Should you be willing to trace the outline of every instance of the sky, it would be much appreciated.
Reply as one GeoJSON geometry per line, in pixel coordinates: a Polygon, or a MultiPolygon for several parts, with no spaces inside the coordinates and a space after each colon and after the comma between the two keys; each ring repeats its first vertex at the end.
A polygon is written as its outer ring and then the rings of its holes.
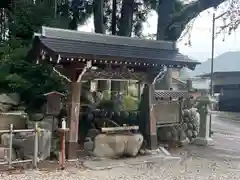
{"type": "MultiPolygon", "coordinates": [[[[188,37],[183,38],[183,40],[177,43],[177,47],[178,47],[180,52],[192,58],[201,62],[205,61],[211,57],[211,48],[212,26],[212,18],[213,10],[210,9],[201,13],[196,19],[191,33],[191,46],[187,46],[184,44],[188,41],[188,37]]],[[[236,30],[236,32],[230,35],[226,36],[223,42],[223,35],[219,35],[215,40],[215,48],[214,53],[215,57],[225,52],[232,51],[240,51],[240,30],[236,30]]],[[[144,34],[155,34],[157,29],[157,15],[154,11],[149,14],[148,21],[144,25],[144,34]]],[[[87,23],[79,28],[80,31],[94,32],[93,19],[94,18],[90,18],[87,23]]],[[[216,20],[216,28],[222,24],[222,20],[216,20]]]]}

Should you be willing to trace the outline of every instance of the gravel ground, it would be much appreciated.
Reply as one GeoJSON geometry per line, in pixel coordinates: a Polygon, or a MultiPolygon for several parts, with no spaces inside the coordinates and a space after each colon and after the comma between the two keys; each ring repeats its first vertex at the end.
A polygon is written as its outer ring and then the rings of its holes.
{"type": "Polygon", "coordinates": [[[125,179],[133,180],[135,179],[142,180],[195,180],[240,180],[240,171],[239,167],[240,163],[234,161],[234,162],[218,160],[211,160],[201,157],[189,156],[183,153],[186,151],[176,152],[181,155],[182,159],[176,163],[176,161],[163,162],[159,163],[146,163],[138,165],[121,167],[122,168],[116,168],[104,170],[94,171],[81,168],[68,167],[65,171],[34,171],[30,170],[19,173],[9,175],[5,173],[0,176],[1,180],[55,180],[99,180],[97,179],[106,180],[113,180],[125,179]]]}
{"type": "MultiPolygon", "coordinates": [[[[240,174],[240,123],[236,122],[224,121],[217,119],[213,119],[213,129],[219,132],[214,133],[213,139],[217,143],[212,147],[202,148],[190,146],[184,149],[178,149],[171,152],[174,156],[182,157],[180,161],[160,161],[156,163],[145,163],[138,165],[132,165],[134,166],[127,165],[123,167],[103,170],[89,170],[82,167],[80,163],[70,164],[65,171],[55,171],[57,170],[49,171],[30,171],[32,170],[23,171],[9,175],[9,173],[0,174],[0,180],[74,180],[121,180],[119,179],[128,180],[135,180],[133,179],[142,180],[215,180],[240,180],[240,174]]],[[[55,167],[51,169],[56,169],[56,165],[55,167]]]]}

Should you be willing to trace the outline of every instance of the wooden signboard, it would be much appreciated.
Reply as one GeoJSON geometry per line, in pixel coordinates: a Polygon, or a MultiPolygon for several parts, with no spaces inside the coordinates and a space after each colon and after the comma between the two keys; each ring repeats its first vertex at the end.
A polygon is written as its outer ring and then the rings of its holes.
{"type": "Polygon", "coordinates": [[[58,115],[59,113],[60,112],[62,99],[65,95],[61,93],[54,91],[44,94],[45,95],[47,99],[46,108],[46,113],[50,115],[58,115]]]}
{"type": "Polygon", "coordinates": [[[161,126],[173,124],[178,124],[180,121],[180,106],[179,101],[174,101],[170,102],[162,102],[157,103],[154,107],[154,113],[156,117],[157,125],[157,126],[161,126]]]}

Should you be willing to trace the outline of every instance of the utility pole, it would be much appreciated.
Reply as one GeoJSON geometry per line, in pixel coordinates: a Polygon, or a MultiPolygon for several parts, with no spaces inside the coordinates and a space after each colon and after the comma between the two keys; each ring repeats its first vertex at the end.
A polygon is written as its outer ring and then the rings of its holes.
{"type": "MultiPolygon", "coordinates": [[[[214,95],[213,77],[214,73],[213,69],[214,63],[214,57],[215,41],[215,23],[216,19],[215,16],[215,12],[213,13],[212,22],[212,31],[211,46],[212,44],[211,49],[211,68],[210,83],[210,94],[212,98],[214,95]]],[[[211,138],[212,132],[212,116],[210,113],[210,121],[209,128],[210,126],[209,131],[210,131],[209,134],[211,138]]]]}
{"type": "Polygon", "coordinates": [[[215,37],[214,39],[215,33],[215,23],[216,19],[215,17],[215,13],[213,13],[212,22],[212,36],[211,45],[212,43],[211,52],[211,74],[210,78],[211,78],[210,84],[211,92],[210,91],[211,95],[212,97],[214,94],[213,80],[213,76],[214,72],[213,73],[214,58],[215,41],[215,37]]]}

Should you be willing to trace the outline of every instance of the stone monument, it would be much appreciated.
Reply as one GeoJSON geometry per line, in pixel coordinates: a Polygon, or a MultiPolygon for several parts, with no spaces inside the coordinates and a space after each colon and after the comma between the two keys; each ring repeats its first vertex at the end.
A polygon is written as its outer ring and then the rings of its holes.
{"type": "Polygon", "coordinates": [[[197,145],[208,146],[206,145],[211,145],[213,144],[213,140],[210,137],[210,116],[209,117],[210,106],[215,102],[212,98],[212,97],[208,95],[204,95],[199,97],[195,100],[197,104],[196,105],[196,109],[197,107],[200,117],[200,127],[198,136],[194,141],[193,143],[197,145]]]}

